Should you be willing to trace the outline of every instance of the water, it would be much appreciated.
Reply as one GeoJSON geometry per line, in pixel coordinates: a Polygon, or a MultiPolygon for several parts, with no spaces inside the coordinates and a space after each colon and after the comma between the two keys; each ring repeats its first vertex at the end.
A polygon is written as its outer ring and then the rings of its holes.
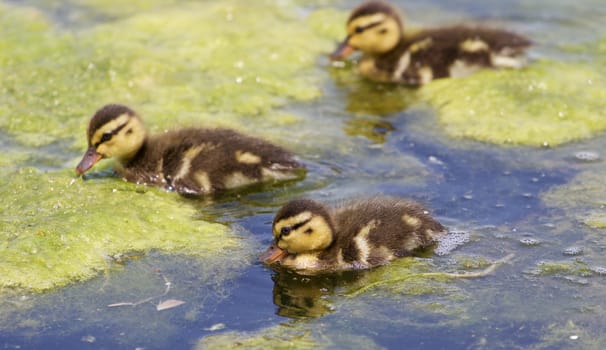
{"type": "MultiPolygon", "coordinates": [[[[310,170],[303,181],[218,197],[212,201],[184,198],[183,202],[198,209],[199,218],[231,224],[244,239],[252,238],[254,249],[244,259],[246,263],[228,271],[210,269],[194,258],[157,252],[133,253],[93,279],[41,294],[12,295],[2,300],[0,343],[5,349],[130,349],[193,348],[201,338],[227,333],[246,347],[255,336],[268,341],[293,341],[302,348],[310,338],[326,348],[384,348],[435,349],[532,349],[603,348],[605,280],[603,228],[592,228],[568,217],[568,210],[547,205],[541,196],[552,188],[569,183],[578,174],[586,171],[605,172],[604,162],[599,157],[606,144],[605,135],[555,148],[501,147],[472,141],[451,139],[439,128],[433,110],[402,102],[377,106],[361,101],[369,90],[415,100],[405,92],[358,82],[348,89],[328,77],[321,82],[324,96],[312,102],[291,103],[283,109],[304,118],[307,125],[273,137],[291,141],[310,170]],[[423,255],[411,265],[410,259],[370,271],[305,276],[261,265],[256,258],[271,241],[270,223],[277,208],[292,197],[307,196],[330,202],[377,193],[409,197],[425,203],[449,229],[466,233],[465,243],[445,255],[423,255]],[[359,288],[380,281],[397,280],[402,272],[473,272],[511,253],[516,254],[511,261],[498,267],[490,276],[474,279],[414,279],[387,283],[354,295],[359,288]],[[155,308],[160,299],[133,307],[107,308],[111,303],[141,300],[165,291],[163,276],[172,281],[168,297],[185,301],[184,305],[158,313],[155,308]],[[211,276],[223,273],[230,274],[218,285],[211,276]]],[[[579,35],[588,40],[605,35],[595,16],[606,11],[599,2],[587,1],[587,6],[556,2],[519,3],[490,1],[479,5],[470,1],[412,3],[398,2],[415,16],[410,22],[427,25],[469,18],[493,21],[521,30],[541,42],[531,55],[567,60],[575,56],[558,45],[576,43],[579,35]]],[[[40,148],[36,156],[16,158],[19,166],[34,165],[44,170],[63,169],[79,156],[68,141],[61,140],[40,148]]],[[[66,8],[26,2],[49,13],[59,24],[75,30],[84,26],[78,19],[83,7],[66,8]]],[[[0,131],[0,147],[23,153],[29,149],[0,131]]],[[[103,13],[84,16],[102,22],[120,15],[103,13]]],[[[353,7],[351,0],[334,4],[343,10],[353,7]]],[[[329,71],[324,58],[318,58],[318,66],[329,71]]]]}

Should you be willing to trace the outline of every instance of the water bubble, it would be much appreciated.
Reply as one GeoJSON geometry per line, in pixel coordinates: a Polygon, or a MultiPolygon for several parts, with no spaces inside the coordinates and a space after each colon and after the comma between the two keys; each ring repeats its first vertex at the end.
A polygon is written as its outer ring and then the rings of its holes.
{"type": "Polygon", "coordinates": [[[466,243],[470,240],[470,235],[468,232],[458,231],[449,231],[445,236],[441,237],[437,240],[437,245],[434,251],[435,254],[440,256],[445,255],[451,252],[460,246],[466,243]]]}
{"type": "Polygon", "coordinates": [[[540,244],[541,242],[537,239],[530,237],[524,237],[526,238],[522,238],[518,241],[523,245],[528,246],[536,246],[540,244]]]}
{"type": "Polygon", "coordinates": [[[429,156],[428,159],[429,162],[433,164],[440,165],[444,165],[444,162],[443,162],[438,158],[434,156],[429,156]]]}
{"type": "Polygon", "coordinates": [[[331,65],[336,68],[344,68],[346,66],[345,62],[341,61],[335,61],[331,62],[331,65]]]}
{"type": "Polygon", "coordinates": [[[606,275],[606,267],[602,266],[592,266],[594,267],[590,267],[590,270],[596,274],[599,275],[606,275]]]}
{"type": "Polygon", "coordinates": [[[565,255],[572,256],[577,256],[583,254],[584,249],[583,248],[583,247],[576,246],[572,246],[565,249],[561,252],[565,255]]]}
{"type": "Polygon", "coordinates": [[[81,339],[82,342],[90,343],[94,343],[96,340],[96,338],[94,336],[90,335],[85,335],[87,336],[83,336],[81,339]]]}
{"type": "Polygon", "coordinates": [[[580,152],[576,152],[574,156],[576,160],[577,160],[585,162],[592,162],[597,161],[600,159],[600,155],[596,152],[592,151],[578,151],[580,152]]]}

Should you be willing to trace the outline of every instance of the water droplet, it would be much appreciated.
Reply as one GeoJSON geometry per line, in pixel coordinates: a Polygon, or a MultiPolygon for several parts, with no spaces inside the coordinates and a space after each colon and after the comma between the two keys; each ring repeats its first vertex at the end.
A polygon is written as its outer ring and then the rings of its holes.
{"type": "Polygon", "coordinates": [[[85,335],[87,336],[83,336],[81,339],[82,342],[90,343],[94,343],[96,340],[96,338],[94,336],[90,335],[85,335]]]}
{"type": "Polygon", "coordinates": [[[241,77],[236,77],[235,81],[236,81],[237,84],[241,84],[243,82],[243,78],[241,77]]]}
{"type": "Polygon", "coordinates": [[[540,244],[541,242],[537,239],[530,237],[524,237],[526,238],[522,238],[518,241],[523,245],[528,246],[536,246],[540,244]]]}
{"type": "Polygon", "coordinates": [[[576,152],[574,156],[577,160],[585,162],[592,162],[596,161],[600,159],[600,155],[596,152],[592,151],[578,151],[580,152],[576,152]]]}
{"type": "Polygon", "coordinates": [[[211,331],[215,331],[224,329],[226,327],[225,324],[221,323],[216,323],[218,324],[215,324],[210,327],[204,328],[204,330],[211,331]]]}
{"type": "Polygon", "coordinates": [[[572,340],[576,340],[580,337],[577,335],[571,335],[569,338],[572,340]]]}
{"type": "Polygon", "coordinates": [[[584,249],[583,248],[583,247],[576,246],[572,246],[565,249],[561,252],[565,255],[572,256],[577,256],[583,254],[584,249]]]}
{"type": "Polygon", "coordinates": [[[441,165],[445,165],[444,164],[441,160],[434,156],[429,156],[428,159],[429,162],[433,164],[441,165]]]}
{"type": "Polygon", "coordinates": [[[606,267],[602,266],[592,266],[594,267],[590,267],[590,270],[596,274],[599,275],[606,275],[606,267]]]}

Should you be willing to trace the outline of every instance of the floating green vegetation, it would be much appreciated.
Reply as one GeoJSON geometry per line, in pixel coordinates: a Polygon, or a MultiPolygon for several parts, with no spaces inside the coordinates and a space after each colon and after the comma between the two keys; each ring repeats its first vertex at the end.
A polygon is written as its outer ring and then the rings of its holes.
{"type": "Polygon", "coordinates": [[[40,12],[0,4],[0,26],[7,29],[0,39],[0,74],[2,78],[0,100],[0,128],[12,134],[20,143],[32,146],[45,145],[59,138],[76,138],[79,146],[84,147],[84,132],[87,119],[100,106],[109,102],[128,103],[159,129],[183,124],[247,128],[251,116],[262,115],[255,126],[260,132],[275,133],[275,129],[262,126],[292,124],[293,117],[284,113],[269,113],[291,101],[308,101],[320,96],[319,82],[324,75],[316,63],[318,54],[331,51],[333,43],[324,33],[332,32],[318,23],[325,15],[321,13],[306,19],[294,3],[265,1],[263,5],[242,0],[206,3],[188,3],[175,7],[150,9],[116,21],[91,27],[75,34],[58,31],[40,12]]]}
{"type": "Polygon", "coordinates": [[[593,276],[595,273],[588,267],[586,263],[579,261],[575,260],[575,261],[566,260],[564,261],[542,261],[537,264],[536,269],[529,272],[534,275],[545,276],[557,275],[564,276],[569,276],[586,277],[593,276]]]}
{"type": "Polygon", "coordinates": [[[337,331],[328,331],[324,330],[320,327],[315,327],[310,324],[298,322],[291,322],[262,329],[256,332],[227,332],[215,335],[206,336],[200,340],[196,346],[196,349],[206,349],[210,350],[237,347],[248,349],[311,349],[328,349],[341,348],[378,349],[382,348],[369,338],[360,335],[350,334],[343,330],[337,331]]]}
{"type": "Polygon", "coordinates": [[[530,64],[527,68],[520,70],[486,70],[461,79],[444,79],[435,81],[419,90],[420,97],[438,109],[439,119],[448,134],[458,138],[466,138],[499,144],[514,144],[535,146],[554,145],[591,137],[606,129],[606,80],[595,68],[583,64],[561,63],[549,61],[538,61],[530,64]]]}
{"type": "Polygon", "coordinates": [[[548,349],[560,349],[573,348],[598,350],[603,349],[606,342],[606,338],[600,330],[592,329],[586,325],[586,322],[580,322],[576,323],[571,320],[554,322],[548,325],[542,330],[541,335],[542,341],[538,344],[534,344],[525,348],[533,350],[548,349]]]}
{"type": "Polygon", "coordinates": [[[542,197],[545,202],[550,206],[562,208],[567,216],[571,217],[591,227],[598,228],[606,228],[606,181],[602,171],[587,171],[578,175],[568,184],[556,187],[545,193],[542,197]]]}
{"type": "Polygon", "coordinates": [[[153,188],[137,186],[110,178],[84,182],[73,177],[69,171],[45,174],[30,168],[23,168],[0,185],[0,195],[3,199],[1,206],[0,251],[0,289],[15,288],[39,291],[61,286],[73,281],[89,279],[108,267],[111,262],[122,257],[124,253],[157,249],[168,252],[186,254],[204,258],[213,257],[218,264],[224,263],[221,257],[230,256],[228,252],[243,248],[244,242],[224,226],[191,219],[196,215],[195,210],[177,195],[153,188]]]}

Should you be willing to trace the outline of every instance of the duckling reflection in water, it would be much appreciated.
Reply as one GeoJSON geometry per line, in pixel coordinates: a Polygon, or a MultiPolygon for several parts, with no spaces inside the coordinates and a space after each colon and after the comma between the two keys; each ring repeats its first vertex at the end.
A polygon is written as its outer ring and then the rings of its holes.
{"type": "Polygon", "coordinates": [[[140,117],[131,109],[123,105],[111,104],[100,108],[91,119],[88,128],[87,135],[89,147],[76,169],[79,176],[91,169],[95,163],[104,158],[115,158],[117,162],[115,169],[119,175],[128,181],[132,182],[159,186],[185,194],[207,194],[245,186],[257,183],[298,179],[304,174],[304,166],[296,161],[292,153],[267,141],[244,135],[230,129],[207,129],[191,128],[175,130],[149,136],[140,117]]]}
{"type": "Polygon", "coordinates": [[[369,276],[370,270],[344,271],[325,273],[320,273],[312,275],[304,275],[282,267],[274,265],[273,267],[274,273],[271,277],[274,283],[273,292],[273,301],[277,308],[277,314],[281,316],[292,318],[301,318],[318,317],[326,315],[334,311],[334,296],[356,285],[364,285],[369,276]]]}
{"type": "Polygon", "coordinates": [[[347,36],[330,57],[334,60],[341,60],[358,50],[364,53],[358,65],[360,74],[374,81],[397,83],[418,86],[439,78],[464,76],[484,68],[520,68],[525,64],[524,50],[532,44],[526,37],[504,30],[466,26],[455,26],[424,30],[405,36],[402,19],[395,8],[383,1],[367,1],[353,10],[347,22],[347,36]]]}
{"type": "Polygon", "coordinates": [[[259,259],[268,264],[278,263],[287,268],[302,271],[331,271],[364,269],[386,264],[396,258],[413,255],[416,251],[430,246],[446,232],[446,228],[430,216],[428,211],[419,204],[407,200],[389,197],[376,197],[368,199],[353,201],[340,207],[329,208],[318,202],[308,199],[300,199],[292,201],[281,208],[273,220],[273,230],[274,242],[259,259]]]}

